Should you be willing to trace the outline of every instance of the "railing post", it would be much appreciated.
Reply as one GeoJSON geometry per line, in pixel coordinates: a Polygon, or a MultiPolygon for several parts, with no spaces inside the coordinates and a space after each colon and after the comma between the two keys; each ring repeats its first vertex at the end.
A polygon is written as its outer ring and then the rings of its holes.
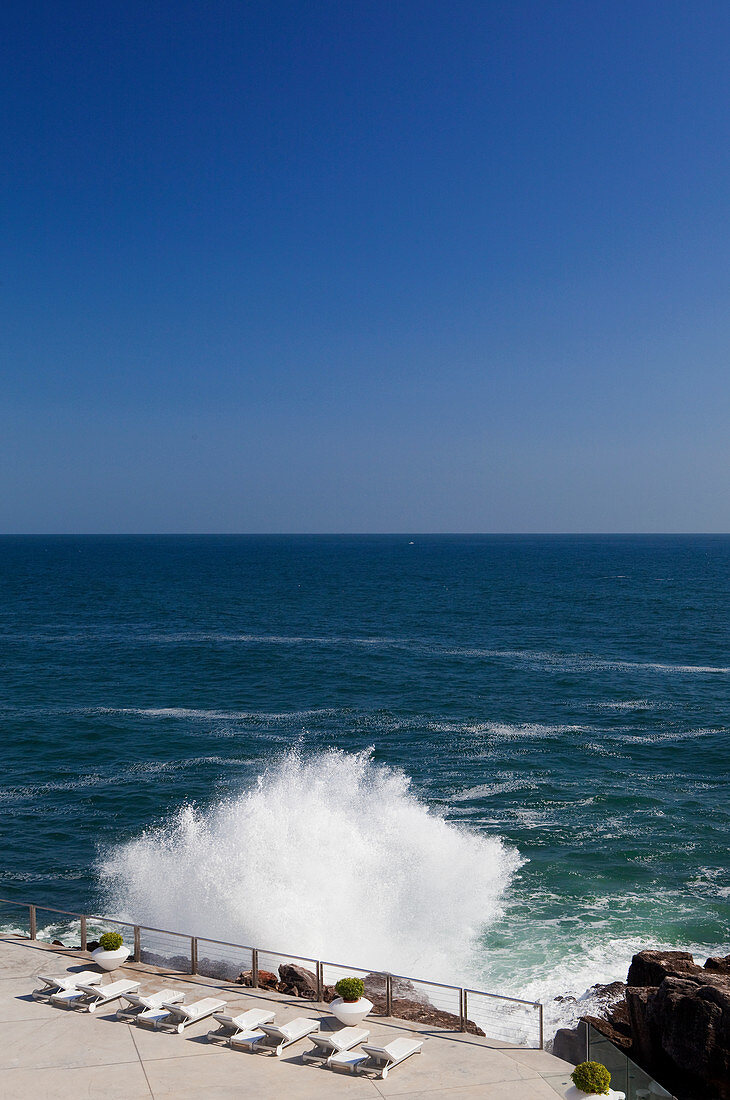
{"type": "Polygon", "coordinates": [[[29,932],[31,940],[36,940],[37,936],[36,906],[31,904],[29,907],[29,932]]]}
{"type": "Polygon", "coordinates": [[[257,989],[259,984],[258,975],[258,949],[252,949],[252,961],[251,965],[252,975],[252,987],[257,989]]]}
{"type": "Polygon", "coordinates": [[[462,1005],[461,1012],[462,1024],[461,1031],[467,1031],[468,1011],[468,995],[467,990],[465,987],[462,991],[462,1005]]]}
{"type": "Polygon", "coordinates": [[[385,976],[386,982],[386,1015],[389,1019],[392,1015],[392,975],[388,972],[385,976]]]}
{"type": "Polygon", "coordinates": [[[544,1049],[544,1017],[543,1004],[539,1003],[539,1045],[540,1049],[544,1049]]]}
{"type": "Polygon", "coordinates": [[[197,937],[191,937],[191,974],[197,974],[198,968],[198,942],[197,937]]]}
{"type": "Polygon", "coordinates": [[[459,1028],[460,1032],[464,1032],[466,1029],[465,1006],[465,993],[463,988],[460,988],[459,993],[459,1028]]]}
{"type": "Polygon", "coordinates": [[[317,997],[317,1002],[323,1002],[323,965],[321,961],[316,962],[317,997]]]}
{"type": "Polygon", "coordinates": [[[137,963],[141,962],[141,933],[140,926],[134,925],[134,946],[133,961],[137,963]]]}
{"type": "Polygon", "coordinates": [[[86,952],[87,948],[87,919],[85,915],[82,915],[80,919],[80,945],[81,951],[86,952]]]}

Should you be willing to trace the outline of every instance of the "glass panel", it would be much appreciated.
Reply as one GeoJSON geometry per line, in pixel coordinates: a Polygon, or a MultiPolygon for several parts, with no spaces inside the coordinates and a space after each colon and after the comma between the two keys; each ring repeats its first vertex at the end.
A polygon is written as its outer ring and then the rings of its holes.
{"type": "Polygon", "coordinates": [[[627,1092],[628,1060],[626,1054],[593,1028],[589,1024],[589,1048],[590,1060],[604,1064],[611,1074],[611,1088],[627,1092]]]}
{"type": "Polygon", "coordinates": [[[674,1100],[671,1093],[667,1091],[647,1073],[639,1067],[622,1051],[593,1027],[589,1024],[588,1034],[589,1060],[600,1062],[608,1068],[611,1073],[611,1088],[625,1092],[628,1100],[658,1100],[659,1096],[668,1100],[674,1100]]]}

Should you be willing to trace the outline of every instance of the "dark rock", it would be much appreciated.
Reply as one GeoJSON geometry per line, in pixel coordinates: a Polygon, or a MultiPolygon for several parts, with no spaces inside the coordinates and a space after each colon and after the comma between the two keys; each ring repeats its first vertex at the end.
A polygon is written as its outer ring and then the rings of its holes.
{"type": "Polygon", "coordinates": [[[709,957],[705,963],[705,969],[709,971],[718,972],[725,974],[730,974],[730,954],[723,957],[709,957]]]}
{"type": "MultiPolygon", "coordinates": [[[[430,1003],[428,997],[422,992],[408,979],[397,977],[391,977],[391,991],[393,1000],[409,1000],[425,1004],[430,1003]]],[[[372,1000],[374,998],[386,997],[386,975],[379,973],[370,973],[364,978],[365,996],[372,1000]]]]}
{"type": "Polygon", "coordinates": [[[87,946],[86,948],[87,952],[92,952],[101,946],[97,940],[87,941],[87,946]]]}
{"type": "Polygon", "coordinates": [[[703,969],[696,964],[691,953],[680,951],[650,951],[646,950],[634,955],[628,972],[627,983],[629,987],[658,987],[664,978],[671,977],[703,976],[703,969]]]}
{"type": "MultiPolygon", "coordinates": [[[[258,975],[258,987],[262,989],[275,990],[278,988],[279,980],[276,974],[265,970],[259,970],[258,975]]],[[[236,981],[239,984],[250,987],[253,986],[253,974],[251,970],[247,970],[240,973],[236,981]]]]}
{"type": "Polygon", "coordinates": [[[730,1050],[726,1047],[724,1053],[718,1046],[719,1033],[723,1028],[723,1007],[727,1012],[726,1023],[730,1026],[730,989],[718,1000],[716,990],[700,989],[692,982],[675,978],[666,978],[647,1005],[647,1016],[650,1032],[659,1050],[653,1050],[652,1054],[658,1065],[666,1061],[668,1072],[671,1064],[682,1071],[683,1075],[696,1077],[705,1086],[712,1084],[717,1088],[719,1097],[730,1096],[730,1050]],[[719,1091],[722,1081],[726,1090],[719,1091]]]}
{"type": "Polygon", "coordinates": [[[585,1020],[581,1020],[575,1028],[562,1028],[557,1031],[553,1040],[552,1047],[553,1055],[574,1065],[578,1064],[586,1059],[587,1039],[586,1033],[587,1027],[585,1020]]]}
{"type": "Polygon", "coordinates": [[[294,964],[280,964],[279,969],[280,981],[278,987],[279,992],[295,996],[317,1000],[317,979],[315,974],[304,967],[294,964]]]}
{"type": "Polygon", "coordinates": [[[65,947],[65,946],[62,941],[58,940],[59,939],[55,939],[51,941],[51,945],[56,946],[65,947]]]}
{"type": "Polygon", "coordinates": [[[585,1016],[583,1020],[621,1049],[628,1052],[632,1045],[632,1040],[627,1028],[617,1027],[612,1020],[601,1017],[585,1016]]]}
{"type": "Polygon", "coordinates": [[[603,1018],[616,1030],[623,1034],[629,1039],[631,1036],[631,1032],[627,1001],[625,996],[609,1005],[605,1011],[603,1018]]]}
{"type": "Polygon", "coordinates": [[[608,984],[602,984],[598,983],[592,986],[587,992],[586,996],[594,997],[604,1001],[614,1001],[623,996],[626,988],[626,983],[620,981],[616,981],[608,984]]]}
{"type": "MultiPolygon", "coordinates": [[[[438,1009],[429,1003],[417,1002],[409,999],[405,1000],[400,999],[392,1001],[392,1017],[405,1020],[417,1021],[450,1030],[459,1030],[459,1017],[446,1011],[438,1009]]],[[[468,1033],[484,1037],[485,1033],[472,1020],[466,1020],[466,1029],[468,1033]]],[[[382,1009],[384,1014],[385,1008],[383,1003],[382,1009]]]]}
{"type": "Polygon", "coordinates": [[[626,1001],[632,1042],[631,1044],[632,1058],[644,1067],[654,1063],[653,1051],[654,1041],[648,1025],[647,1012],[648,999],[656,992],[655,988],[647,987],[627,988],[626,1001]]]}
{"type": "Polygon", "coordinates": [[[631,980],[624,999],[611,1006],[604,1019],[585,1017],[587,1021],[616,1045],[627,1050],[634,1061],[683,1100],[730,1100],[730,974],[721,969],[697,967],[689,954],[684,952],[643,952],[632,961],[631,980]],[[651,978],[658,979],[654,985],[634,984],[651,978]]]}

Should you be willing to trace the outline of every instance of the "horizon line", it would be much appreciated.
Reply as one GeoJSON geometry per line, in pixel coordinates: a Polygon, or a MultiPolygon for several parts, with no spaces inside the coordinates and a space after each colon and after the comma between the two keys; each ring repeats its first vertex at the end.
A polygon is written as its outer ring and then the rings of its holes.
{"type": "Polygon", "coordinates": [[[351,538],[385,537],[398,538],[448,538],[471,537],[520,538],[539,537],[543,538],[590,537],[618,538],[625,537],[730,537],[730,531],[489,531],[264,531],[248,532],[226,531],[95,531],[35,531],[19,532],[0,532],[0,538],[214,538],[322,538],[326,537],[351,538]]]}

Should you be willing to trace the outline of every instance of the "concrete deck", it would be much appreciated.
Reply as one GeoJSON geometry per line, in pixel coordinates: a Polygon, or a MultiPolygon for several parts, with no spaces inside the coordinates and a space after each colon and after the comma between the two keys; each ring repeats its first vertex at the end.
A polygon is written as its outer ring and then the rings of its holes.
{"type": "MultiPolygon", "coordinates": [[[[250,1097],[263,1100],[314,1100],[404,1097],[410,1100],[555,1100],[566,1093],[572,1066],[543,1051],[515,1048],[499,1041],[458,1034],[396,1019],[369,1018],[364,1025],[370,1029],[370,1042],[380,1045],[402,1034],[425,1039],[422,1052],[393,1069],[385,1081],[364,1076],[357,1077],[302,1063],[301,1054],[312,1046],[305,1039],[278,1058],[266,1054],[240,1052],[206,1042],[206,1034],[215,1024],[209,1019],[193,1025],[181,1035],[153,1031],[116,1020],[117,1002],[91,1015],[32,1000],[31,991],[42,983],[33,980],[38,974],[61,975],[90,967],[88,955],[9,936],[0,936],[0,1099],[102,1100],[199,1100],[201,1095],[216,1100],[250,1097]]],[[[304,1014],[320,1020],[323,1031],[335,1022],[325,1007],[274,993],[248,989],[210,979],[183,975],[140,964],[129,964],[104,979],[104,983],[122,977],[139,979],[143,993],[171,985],[185,990],[187,1003],[215,993],[228,1002],[234,1014],[254,1006],[271,1005],[280,1023],[304,1014]]]]}

